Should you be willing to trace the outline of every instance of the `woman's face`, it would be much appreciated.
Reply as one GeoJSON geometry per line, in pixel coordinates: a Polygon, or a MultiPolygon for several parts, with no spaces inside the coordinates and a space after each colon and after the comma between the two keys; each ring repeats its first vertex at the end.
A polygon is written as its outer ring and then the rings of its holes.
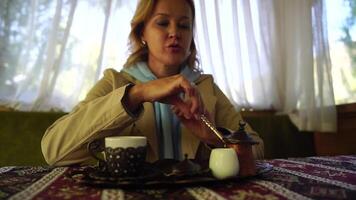
{"type": "Polygon", "coordinates": [[[178,67],[186,60],[190,53],[190,47],[192,40],[192,30],[193,24],[191,6],[184,0],[159,0],[157,3],[152,15],[144,27],[142,38],[147,44],[149,52],[148,59],[149,65],[160,66],[178,67]]]}

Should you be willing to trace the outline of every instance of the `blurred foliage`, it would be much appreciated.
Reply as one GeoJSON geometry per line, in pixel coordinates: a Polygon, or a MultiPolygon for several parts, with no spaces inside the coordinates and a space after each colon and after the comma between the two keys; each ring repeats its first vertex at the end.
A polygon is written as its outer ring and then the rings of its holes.
{"type": "Polygon", "coordinates": [[[352,71],[353,76],[356,77],[356,41],[354,41],[356,38],[352,38],[352,34],[351,33],[356,27],[355,28],[356,18],[356,0],[344,0],[345,3],[349,6],[350,10],[350,12],[344,23],[342,27],[342,30],[344,34],[341,39],[341,40],[345,45],[347,47],[350,58],[351,59],[352,71]]]}
{"type": "MultiPolygon", "coordinates": [[[[73,66],[73,59],[72,50],[78,46],[80,37],[69,34],[67,39],[66,30],[68,24],[72,24],[74,18],[70,17],[70,12],[77,9],[77,0],[0,0],[0,103],[12,102],[22,96],[28,100],[44,97],[49,97],[57,83],[57,77],[60,72],[71,71],[73,66]]],[[[106,13],[112,0],[84,0],[82,3],[106,13]]],[[[92,62],[89,67],[96,69],[96,62],[92,62]]],[[[120,7],[120,0],[115,5],[120,7]]],[[[97,59],[96,54],[92,58],[97,59]]]]}
{"type": "MultiPolygon", "coordinates": [[[[0,0],[0,96],[12,94],[18,89],[13,81],[16,76],[21,73],[25,73],[30,69],[31,73],[38,74],[39,79],[43,70],[42,64],[46,59],[46,50],[48,38],[53,24],[53,19],[57,3],[57,1],[49,0],[38,0],[34,1],[28,0],[0,0]],[[31,3],[37,3],[34,5],[31,3]]],[[[101,1],[93,0],[88,0],[87,2],[90,6],[100,8],[104,13],[109,0],[101,1]]],[[[63,38],[66,24],[61,22],[58,28],[57,39],[60,40],[63,38]]],[[[76,38],[70,37],[66,48],[73,48],[73,47],[77,41],[76,38]]],[[[62,63],[70,63],[71,56],[69,51],[67,50],[62,63]]],[[[63,6],[71,4],[71,0],[62,0],[63,6]]],[[[63,9],[62,16],[69,14],[65,13],[70,9],[63,9]]],[[[30,84],[36,83],[32,80],[25,80],[30,84]]],[[[63,66],[71,66],[69,64],[63,66]]]]}
{"type": "MultiPolygon", "coordinates": [[[[31,11],[32,1],[14,0],[1,0],[0,3],[0,94],[10,94],[16,90],[11,82],[14,80],[9,80],[8,77],[15,77],[18,71],[19,59],[19,55],[23,55],[24,51],[23,44],[26,39],[28,39],[28,26],[32,16],[31,11]]],[[[34,29],[39,30],[43,32],[33,35],[32,40],[34,45],[41,49],[45,47],[45,40],[43,40],[43,34],[49,30],[50,23],[47,23],[52,19],[48,19],[44,20],[39,20],[39,23],[34,24],[34,29]]],[[[36,8],[36,13],[35,17],[38,19],[43,19],[43,16],[47,14],[50,6],[54,1],[48,0],[38,0],[36,8]]]]}

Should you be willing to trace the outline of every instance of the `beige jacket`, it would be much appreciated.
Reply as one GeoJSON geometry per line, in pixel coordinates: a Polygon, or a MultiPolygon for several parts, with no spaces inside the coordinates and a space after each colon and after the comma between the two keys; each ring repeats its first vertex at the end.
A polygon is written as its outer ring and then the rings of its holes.
{"type": "MultiPolygon", "coordinates": [[[[120,73],[112,69],[109,69],[104,72],[104,76],[91,90],[87,95],[86,99],[78,104],[70,113],[60,118],[46,130],[41,142],[42,151],[45,159],[50,165],[67,165],[71,164],[84,163],[92,160],[86,148],[88,142],[94,139],[101,138],[112,135],[145,135],[148,139],[148,150],[147,161],[154,161],[158,159],[158,145],[156,135],[155,118],[153,104],[148,102],[143,104],[143,110],[138,117],[133,116],[126,112],[121,102],[126,88],[129,83],[137,83],[139,82],[126,73],[120,73]]],[[[238,123],[242,118],[220,89],[214,83],[211,75],[202,75],[195,83],[200,91],[204,105],[214,118],[216,126],[224,127],[233,130],[238,129],[238,123]]],[[[200,141],[188,130],[182,125],[181,140],[182,152],[188,154],[188,158],[193,158],[200,153],[206,151],[207,145],[200,145],[200,141]]],[[[246,130],[251,133],[252,137],[260,143],[253,148],[253,153],[256,158],[263,158],[264,153],[262,139],[247,125],[246,130]]]]}

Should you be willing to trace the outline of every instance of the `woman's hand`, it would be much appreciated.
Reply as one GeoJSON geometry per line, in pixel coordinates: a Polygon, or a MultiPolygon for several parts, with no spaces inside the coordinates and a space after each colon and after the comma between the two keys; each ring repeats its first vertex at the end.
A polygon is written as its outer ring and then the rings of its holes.
{"type": "Polygon", "coordinates": [[[191,84],[184,76],[180,75],[172,76],[151,81],[133,86],[129,91],[126,98],[125,103],[131,111],[135,111],[143,102],[153,102],[157,101],[163,103],[171,104],[172,111],[177,115],[181,122],[201,140],[209,144],[218,145],[221,143],[211,130],[200,120],[200,115],[203,114],[211,121],[211,116],[205,109],[200,94],[195,85],[191,84]],[[179,96],[183,93],[184,99],[179,96]]]}
{"type": "Polygon", "coordinates": [[[195,115],[199,114],[199,104],[200,98],[195,87],[182,75],[175,75],[168,77],[159,79],[136,85],[131,88],[130,89],[125,100],[125,104],[127,105],[130,110],[135,111],[139,106],[141,104],[145,102],[154,102],[156,101],[173,105],[179,109],[186,119],[190,119],[195,115]],[[189,99],[189,102],[183,101],[179,96],[182,92],[185,97],[189,99]]]}
{"type": "Polygon", "coordinates": [[[204,124],[200,118],[201,115],[205,115],[206,119],[207,117],[209,121],[212,121],[212,118],[210,114],[204,107],[204,105],[200,97],[199,92],[196,88],[196,93],[199,98],[198,105],[198,113],[195,114],[194,117],[190,118],[186,118],[184,114],[184,106],[186,106],[190,104],[189,98],[187,101],[186,100],[187,104],[182,106],[178,106],[172,105],[171,108],[172,110],[177,116],[184,126],[190,130],[201,140],[206,143],[217,146],[222,146],[221,142],[210,129],[204,124]]]}

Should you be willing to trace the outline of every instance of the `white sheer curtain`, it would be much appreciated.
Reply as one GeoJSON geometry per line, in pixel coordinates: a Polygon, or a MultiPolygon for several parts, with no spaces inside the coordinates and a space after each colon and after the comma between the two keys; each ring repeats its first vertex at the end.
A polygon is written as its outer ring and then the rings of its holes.
{"type": "Polygon", "coordinates": [[[81,100],[102,74],[105,68],[111,67],[120,69],[126,59],[127,53],[127,38],[130,27],[130,21],[136,6],[136,0],[127,1],[123,0],[68,0],[44,1],[36,0],[20,1],[2,0],[0,4],[0,60],[0,104],[20,110],[35,110],[39,111],[56,110],[68,111],[81,100]]]}
{"type": "MultiPolygon", "coordinates": [[[[297,0],[293,1],[277,0],[195,0],[197,20],[196,37],[200,58],[200,62],[204,72],[213,74],[218,84],[238,109],[273,109],[290,115],[292,120],[302,130],[325,131],[336,131],[336,115],[331,80],[326,31],[324,27],[323,0],[297,0]]],[[[101,75],[104,69],[110,67],[120,70],[128,54],[127,41],[130,21],[137,1],[113,0],[98,1],[90,0],[65,0],[47,1],[31,0],[21,4],[25,9],[20,14],[26,17],[26,25],[14,24],[10,28],[20,33],[6,40],[8,23],[0,23],[0,39],[21,47],[9,49],[6,54],[0,52],[0,103],[24,110],[39,110],[60,109],[68,112],[88,91],[101,75]]],[[[11,11],[12,1],[7,0],[0,2],[0,9],[11,11]]]]}
{"type": "Polygon", "coordinates": [[[226,0],[222,1],[206,0],[200,0],[196,2],[197,12],[197,31],[196,36],[201,59],[201,63],[205,72],[212,73],[219,85],[239,109],[273,109],[285,114],[289,114],[293,122],[302,130],[333,132],[336,130],[336,114],[332,88],[330,62],[327,41],[327,35],[323,20],[325,20],[322,0],[300,0],[296,1],[274,0],[226,0]]]}

